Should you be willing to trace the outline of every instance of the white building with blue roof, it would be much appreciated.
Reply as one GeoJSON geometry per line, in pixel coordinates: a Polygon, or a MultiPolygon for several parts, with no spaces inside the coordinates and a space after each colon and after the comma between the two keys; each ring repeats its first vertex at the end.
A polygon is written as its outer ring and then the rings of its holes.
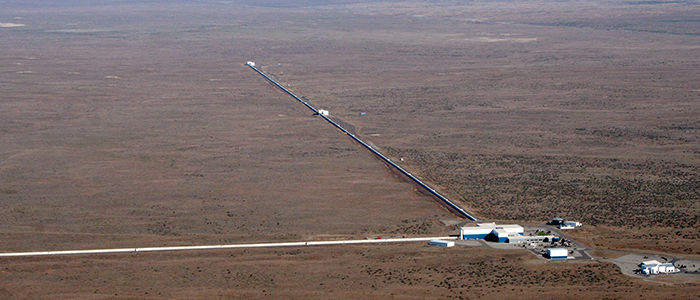
{"type": "Polygon", "coordinates": [[[503,243],[508,242],[509,237],[516,236],[524,236],[524,228],[521,226],[516,224],[498,225],[494,223],[477,223],[476,227],[460,227],[460,234],[459,238],[463,240],[476,239],[486,239],[503,243]]]}
{"type": "Polygon", "coordinates": [[[672,263],[661,263],[655,260],[650,261],[645,261],[640,265],[641,269],[641,272],[647,275],[653,274],[674,273],[678,271],[672,263]]]}

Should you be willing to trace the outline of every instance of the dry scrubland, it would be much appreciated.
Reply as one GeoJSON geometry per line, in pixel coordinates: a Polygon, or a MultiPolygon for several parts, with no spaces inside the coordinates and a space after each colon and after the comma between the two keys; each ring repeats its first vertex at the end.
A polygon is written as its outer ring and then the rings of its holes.
{"type": "MultiPolygon", "coordinates": [[[[290,1],[159,2],[73,1],[68,5],[39,1],[3,3],[0,22],[22,25],[0,27],[0,238],[3,252],[106,247],[131,247],[420,234],[446,234],[451,230],[442,224],[455,218],[400,180],[367,153],[241,64],[250,59],[319,108],[324,108],[387,153],[483,218],[540,223],[554,216],[580,220],[590,226],[575,236],[591,246],[700,256],[700,139],[699,6],[693,1],[444,2],[290,1]]],[[[593,262],[550,264],[535,260],[527,253],[463,248],[444,250],[418,245],[396,245],[119,256],[3,259],[0,280],[2,298],[37,298],[50,293],[57,298],[210,298],[222,296],[347,298],[354,295],[376,297],[502,298],[515,295],[526,298],[584,298],[695,297],[697,285],[666,287],[624,277],[612,264],[593,262]]]]}
{"type": "Polygon", "coordinates": [[[555,268],[540,261],[534,261],[526,251],[510,250],[494,255],[490,249],[457,248],[443,249],[422,245],[372,246],[288,249],[259,249],[252,251],[209,252],[196,255],[146,254],[119,256],[106,256],[100,259],[84,257],[62,258],[21,259],[9,267],[16,281],[32,281],[36,276],[48,279],[34,283],[33,289],[27,289],[27,298],[41,298],[44,290],[50,290],[56,298],[102,299],[107,298],[191,298],[208,299],[216,298],[317,299],[346,299],[356,297],[379,299],[424,299],[428,298],[451,299],[604,299],[658,299],[655,295],[664,295],[668,298],[696,298],[694,288],[650,284],[622,275],[612,263],[561,263],[555,268]]]}

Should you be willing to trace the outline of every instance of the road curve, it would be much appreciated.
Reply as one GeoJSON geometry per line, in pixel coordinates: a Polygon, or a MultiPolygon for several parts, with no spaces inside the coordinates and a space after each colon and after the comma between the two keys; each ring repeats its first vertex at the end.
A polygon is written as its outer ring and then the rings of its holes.
{"type": "Polygon", "coordinates": [[[246,65],[264,77],[291,96],[328,122],[346,134],[351,138],[363,146],[376,155],[386,163],[393,167],[403,174],[428,191],[443,202],[447,206],[457,212],[460,216],[465,217],[473,221],[477,221],[477,218],[472,215],[456,204],[410,173],[405,170],[378,151],[374,149],[369,145],[329,118],[319,113],[318,110],[274,80],[255,67],[254,64],[249,63],[246,65]]]}
{"type": "Polygon", "coordinates": [[[360,244],[383,243],[414,242],[424,242],[434,240],[455,240],[457,237],[426,237],[408,238],[386,239],[354,240],[322,241],[294,242],[268,243],[246,244],[213,245],[195,246],[156,247],[134,248],[97,249],[83,250],[44,251],[32,252],[0,253],[0,257],[16,257],[39,256],[76,255],[101,254],[135,253],[142,252],[186,251],[224,249],[251,248],[286,247],[319,246],[360,244]]]}

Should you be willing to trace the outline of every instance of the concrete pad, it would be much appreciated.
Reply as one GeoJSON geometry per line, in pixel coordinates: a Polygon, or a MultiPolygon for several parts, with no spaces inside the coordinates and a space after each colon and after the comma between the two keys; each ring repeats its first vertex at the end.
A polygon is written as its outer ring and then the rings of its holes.
{"type": "Polygon", "coordinates": [[[459,240],[454,243],[458,246],[462,246],[479,247],[485,246],[483,242],[478,240],[459,240]]]}

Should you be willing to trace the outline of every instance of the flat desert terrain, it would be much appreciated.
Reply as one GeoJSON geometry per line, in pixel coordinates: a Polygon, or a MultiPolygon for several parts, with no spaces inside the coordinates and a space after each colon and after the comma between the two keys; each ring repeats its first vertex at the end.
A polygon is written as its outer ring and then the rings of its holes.
{"type": "MultiPolygon", "coordinates": [[[[454,223],[466,223],[420,192],[367,151],[244,65],[249,61],[318,108],[326,109],[356,134],[482,220],[539,225],[556,216],[585,223],[584,228],[570,233],[580,243],[603,250],[663,254],[690,259],[700,259],[700,5],[697,1],[380,1],[354,0],[112,1],[4,1],[0,9],[0,252],[251,243],[455,234],[454,223]]],[[[441,249],[410,242],[404,244],[18,258],[0,258],[0,299],[194,299],[231,298],[346,299],[350,297],[416,299],[582,299],[696,299],[699,279],[659,280],[628,277],[607,260],[548,262],[525,251],[460,247],[441,249]]]]}

